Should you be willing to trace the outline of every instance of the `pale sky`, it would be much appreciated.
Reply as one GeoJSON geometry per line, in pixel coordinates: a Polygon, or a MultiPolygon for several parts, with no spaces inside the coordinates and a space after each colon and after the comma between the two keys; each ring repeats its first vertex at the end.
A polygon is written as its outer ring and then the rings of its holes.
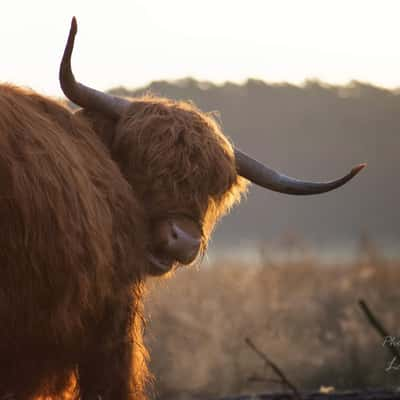
{"type": "Polygon", "coordinates": [[[336,0],[247,0],[243,1],[227,0],[82,0],[42,1],[2,0],[0,32],[1,55],[0,80],[27,86],[48,95],[61,96],[58,81],[58,67],[69,29],[71,17],[75,15],[78,21],[78,31],[73,59],[73,66],[76,77],[87,84],[102,90],[116,86],[141,87],[153,80],[184,78],[190,76],[219,83],[226,81],[242,82],[250,77],[273,82],[287,81],[298,84],[309,78],[316,78],[331,83],[345,83],[354,79],[392,88],[400,86],[400,1],[336,0]]]}

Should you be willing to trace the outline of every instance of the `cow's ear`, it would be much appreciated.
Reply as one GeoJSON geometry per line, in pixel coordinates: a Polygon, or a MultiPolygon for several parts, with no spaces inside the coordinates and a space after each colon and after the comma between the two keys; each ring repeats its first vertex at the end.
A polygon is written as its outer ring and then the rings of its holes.
{"type": "Polygon", "coordinates": [[[80,109],[75,112],[75,116],[84,120],[89,123],[92,128],[105,145],[107,148],[111,150],[112,141],[115,135],[116,121],[95,111],[91,111],[86,109],[80,109]]]}

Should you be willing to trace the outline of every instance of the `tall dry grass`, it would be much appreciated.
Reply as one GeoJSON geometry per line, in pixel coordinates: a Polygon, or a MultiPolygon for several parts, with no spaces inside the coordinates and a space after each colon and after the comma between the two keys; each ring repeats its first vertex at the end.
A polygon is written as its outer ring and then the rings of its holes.
{"type": "Polygon", "coordinates": [[[263,362],[245,345],[244,338],[249,337],[271,358],[300,389],[317,389],[322,385],[332,385],[339,389],[346,388],[396,385],[400,380],[400,371],[385,372],[391,358],[381,339],[368,323],[356,303],[363,297],[384,323],[391,335],[400,335],[398,324],[400,297],[400,262],[385,261],[368,241],[363,240],[361,254],[355,262],[345,265],[322,265],[311,257],[279,263],[266,259],[258,266],[222,262],[210,267],[179,271],[172,279],[159,282],[152,282],[146,303],[148,321],[146,333],[146,340],[151,352],[151,368],[156,378],[154,397],[162,399],[183,399],[208,398],[232,394],[278,390],[279,386],[264,379],[274,377],[272,371],[264,370],[263,362]]]}

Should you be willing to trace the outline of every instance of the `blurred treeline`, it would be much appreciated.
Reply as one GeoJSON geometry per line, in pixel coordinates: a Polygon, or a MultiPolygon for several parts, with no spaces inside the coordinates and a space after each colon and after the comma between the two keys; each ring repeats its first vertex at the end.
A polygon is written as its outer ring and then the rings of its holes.
{"type": "Polygon", "coordinates": [[[246,203],[235,209],[218,227],[214,240],[217,245],[237,246],[244,241],[267,240],[280,236],[285,232],[297,232],[306,240],[320,245],[326,243],[342,246],[357,240],[361,232],[367,232],[382,245],[396,243],[400,235],[400,214],[397,210],[400,200],[400,189],[398,184],[400,140],[400,92],[387,90],[358,82],[352,82],[346,86],[329,86],[318,81],[307,81],[302,87],[288,84],[268,84],[262,81],[250,80],[241,85],[230,83],[220,85],[188,79],[174,82],[155,82],[142,89],[130,92],[123,88],[113,89],[114,93],[135,96],[148,92],[177,99],[192,101],[204,111],[218,111],[217,117],[225,133],[242,149],[283,172],[296,177],[319,180],[328,180],[343,174],[352,166],[360,162],[368,162],[368,168],[353,181],[341,189],[321,196],[301,197],[281,195],[252,187],[246,203]]]}
{"type": "Polygon", "coordinates": [[[295,259],[288,258],[285,262],[274,263],[268,258],[261,257],[261,263],[254,265],[223,262],[207,267],[178,271],[172,279],[150,282],[150,290],[146,302],[146,314],[149,320],[145,337],[151,353],[151,368],[156,378],[153,398],[165,400],[215,399],[220,396],[256,393],[282,390],[282,386],[273,382],[278,378],[244,342],[247,336],[271,359],[279,366],[299,390],[317,390],[324,386],[332,386],[337,390],[378,387],[398,386],[400,370],[385,371],[393,358],[380,337],[370,325],[358,306],[358,299],[363,298],[385,326],[390,335],[398,337],[400,265],[398,261],[388,261],[371,242],[363,238],[360,242],[360,253],[351,264],[321,266],[318,260],[304,253],[295,259]]]}

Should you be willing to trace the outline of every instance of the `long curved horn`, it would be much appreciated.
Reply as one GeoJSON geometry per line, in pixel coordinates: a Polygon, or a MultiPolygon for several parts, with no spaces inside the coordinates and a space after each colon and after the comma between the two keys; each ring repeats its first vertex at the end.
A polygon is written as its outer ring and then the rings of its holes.
{"type": "Polygon", "coordinates": [[[107,115],[113,118],[117,118],[122,115],[131,102],[122,98],[110,95],[104,93],[88,87],[76,81],[71,68],[71,57],[74,45],[75,36],[77,32],[77,22],[75,17],[73,17],[71,23],[71,27],[61,63],[59,73],[59,78],[62,90],[68,99],[80,106],[88,109],[98,111],[107,115]]]}
{"type": "Polygon", "coordinates": [[[238,174],[260,186],[277,192],[295,195],[305,195],[318,194],[330,191],[343,185],[351,179],[364,168],[367,164],[361,164],[356,166],[346,175],[339,179],[328,182],[320,183],[303,181],[292,178],[278,172],[270,168],[237,149],[235,149],[235,157],[238,174]]]}

